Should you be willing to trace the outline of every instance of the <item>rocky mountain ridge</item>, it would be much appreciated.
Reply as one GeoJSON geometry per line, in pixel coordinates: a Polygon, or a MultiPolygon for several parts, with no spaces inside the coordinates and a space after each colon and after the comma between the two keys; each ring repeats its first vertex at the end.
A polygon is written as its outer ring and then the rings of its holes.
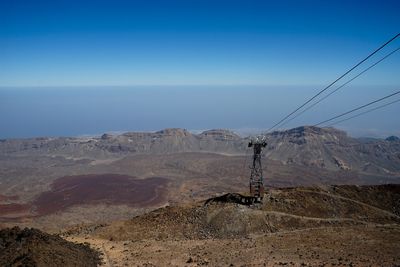
{"type": "Polygon", "coordinates": [[[104,134],[100,137],[67,137],[49,138],[45,137],[25,139],[6,139],[0,140],[0,154],[17,155],[45,154],[60,155],[103,157],[110,153],[114,155],[121,154],[158,154],[188,152],[204,152],[227,153],[238,154],[243,153],[246,142],[241,137],[229,130],[211,130],[205,131],[200,134],[193,134],[185,129],[173,128],[169,128],[155,132],[129,132],[117,135],[108,134],[104,134]]]}
{"type": "MultiPolygon", "coordinates": [[[[130,132],[116,135],[104,134],[100,137],[70,137],[48,138],[14,139],[0,140],[0,156],[33,156],[38,155],[77,158],[99,159],[121,157],[129,155],[152,154],[164,154],[194,152],[203,152],[233,155],[249,155],[253,152],[247,146],[250,137],[243,138],[231,131],[219,129],[205,131],[199,134],[192,133],[184,129],[172,128],[154,132],[130,132]]],[[[332,128],[321,128],[309,126],[304,126],[284,131],[275,131],[266,135],[268,144],[264,152],[264,157],[285,164],[290,164],[334,170],[354,170],[360,172],[373,173],[381,175],[396,175],[400,173],[400,140],[394,136],[384,139],[365,141],[350,137],[343,131],[332,128]]]]}

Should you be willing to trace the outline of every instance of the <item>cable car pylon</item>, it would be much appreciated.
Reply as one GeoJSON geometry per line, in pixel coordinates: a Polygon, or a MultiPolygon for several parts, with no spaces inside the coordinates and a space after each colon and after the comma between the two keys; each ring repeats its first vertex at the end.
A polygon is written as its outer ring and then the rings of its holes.
{"type": "Polygon", "coordinates": [[[250,190],[250,194],[253,199],[255,203],[261,203],[264,195],[264,180],[262,167],[261,160],[261,155],[262,149],[266,147],[267,144],[265,136],[261,136],[251,140],[248,144],[248,147],[253,147],[253,160],[251,168],[250,183],[249,182],[250,190]]]}

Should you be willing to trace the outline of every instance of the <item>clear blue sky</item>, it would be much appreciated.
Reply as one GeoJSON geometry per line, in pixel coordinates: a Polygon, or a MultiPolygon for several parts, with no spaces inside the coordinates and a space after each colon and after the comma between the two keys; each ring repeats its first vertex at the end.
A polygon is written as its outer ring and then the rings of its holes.
{"type": "MultiPolygon", "coordinates": [[[[32,0],[1,0],[0,5],[0,86],[130,85],[203,84],[259,84],[274,85],[325,84],[383,42],[397,33],[400,27],[400,1],[319,1],[185,0],[181,1],[165,0],[122,1],[32,0]]],[[[376,77],[362,80],[367,84],[377,83],[399,84],[399,75],[394,70],[400,68],[399,56],[376,71],[376,77]]]]}
{"type": "MultiPolygon", "coordinates": [[[[61,135],[99,134],[107,131],[156,130],[167,127],[180,127],[190,129],[228,128],[265,130],[346,71],[357,62],[400,31],[400,1],[322,1],[183,0],[104,1],[62,0],[0,0],[0,138],[61,135]]],[[[293,127],[317,122],[400,89],[400,51],[395,54],[308,113],[286,126],[293,127]]],[[[383,136],[391,134],[400,135],[399,104],[363,117],[338,125],[354,135],[383,136]]],[[[364,65],[366,67],[387,53],[400,46],[400,37],[364,65]]]]}

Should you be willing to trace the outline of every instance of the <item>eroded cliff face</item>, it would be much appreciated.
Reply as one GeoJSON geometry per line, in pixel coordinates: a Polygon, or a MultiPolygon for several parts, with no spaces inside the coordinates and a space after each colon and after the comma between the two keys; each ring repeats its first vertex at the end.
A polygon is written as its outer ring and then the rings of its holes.
{"type": "Polygon", "coordinates": [[[398,173],[400,169],[400,142],[397,140],[390,141],[386,140],[376,140],[367,142],[363,142],[357,139],[349,137],[345,132],[332,128],[321,128],[309,126],[304,126],[285,131],[279,131],[271,133],[268,138],[269,142],[265,153],[267,158],[278,160],[284,163],[291,164],[298,164],[312,167],[312,166],[334,170],[351,170],[384,174],[391,174],[398,173]]]}
{"type": "Polygon", "coordinates": [[[130,132],[118,135],[104,134],[100,137],[92,137],[72,138],[68,137],[50,138],[12,139],[2,140],[0,143],[0,154],[26,155],[45,154],[80,156],[105,157],[110,154],[115,157],[119,154],[162,154],[186,152],[208,152],[223,153],[240,154],[245,152],[246,141],[239,136],[232,132],[227,130],[209,130],[197,135],[190,132],[184,129],[171,128],[155,132],[130,132]]]}

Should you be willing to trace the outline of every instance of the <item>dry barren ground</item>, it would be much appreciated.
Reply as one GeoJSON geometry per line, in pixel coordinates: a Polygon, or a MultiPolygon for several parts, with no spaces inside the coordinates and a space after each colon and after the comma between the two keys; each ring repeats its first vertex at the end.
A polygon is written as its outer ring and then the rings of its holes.
{"type": "Polygon", "coordinates": [[[88,242],[103,253],[103,266],[400,266],[400,219],[398,211],[400,202],[398,185],[361,187],[351,186],[336,186],[321,188],[297,188],[273,190],[266,195],[263,204],[247,206],[232,202],[210,201],[205,206],[203,201],[190,205],[184,205],[161,208],[152,212],[127,220],[104,225],[90,225],[75,227],[63,234],[68,240],[78,242],[88,242]]]}
{"type": "Polygon", "coordinates": [[[246,238],[224,239],[164,240],[130,240],[118,241],[87,237],[69,237],[68,240],[78,242],[86,242],[103,252],[103,266],[400,266],[400,226],[382,226],[370,225],[367,226],[333,227],[311,228],[301,230],[285,231],[260,235],[252,235],[246,238]]]}

